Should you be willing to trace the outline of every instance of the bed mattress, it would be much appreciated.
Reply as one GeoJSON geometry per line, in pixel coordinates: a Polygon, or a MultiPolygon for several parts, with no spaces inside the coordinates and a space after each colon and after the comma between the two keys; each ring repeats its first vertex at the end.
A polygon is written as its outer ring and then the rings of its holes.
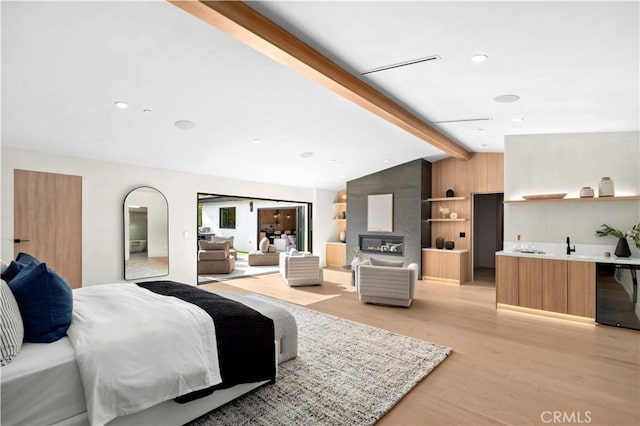
{"type": "Polygon", "coordinates": [[[75,359],[75,352],[67,336],[55,342],[48,344],[25,343],[16,359],[7,366],[2,367],[0,374],[2,402],[0,424],[5,425],[22,425],[51,424],[62,419],[71,417],[86,410],[83,389],[75,359]],[[30,408],[25,411],[25,405],[30,408]]]}

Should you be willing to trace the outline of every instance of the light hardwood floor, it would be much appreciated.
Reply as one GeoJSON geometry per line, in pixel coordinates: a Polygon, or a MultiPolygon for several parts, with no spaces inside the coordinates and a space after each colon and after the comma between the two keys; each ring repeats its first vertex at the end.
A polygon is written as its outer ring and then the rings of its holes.
{"type": "Polygon", "coordinates": [[[258,293],[319,311],[452,348],[453,354],[397,404],[378,424],[383,425],[476,425],[509,424],[515,425],[550,424],[554,412],[566,413],[563,424],[640,425],[640,333],[628,330],[570,322],[495,309],[495,288],[480,282],[459,286],[420,281],[415,300],[409,309],[360,304],[350,281],[350,273],[325,268],[325,282],[322,286],[289,288],[282,280],[279,273],[206,285],[202,288],[258,293]]]}

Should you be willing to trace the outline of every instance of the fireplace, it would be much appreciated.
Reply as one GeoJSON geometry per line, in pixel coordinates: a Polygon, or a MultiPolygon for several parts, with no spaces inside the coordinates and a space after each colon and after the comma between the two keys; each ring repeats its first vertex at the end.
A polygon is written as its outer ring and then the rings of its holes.
{"type": "Polygon", "coordinates": [[[362,252],[368,252],[379,253],[402,256],[403,254],[404,240],[404,236],[391,236],[369,235],[359,235],[359,246],[362,252]]]}

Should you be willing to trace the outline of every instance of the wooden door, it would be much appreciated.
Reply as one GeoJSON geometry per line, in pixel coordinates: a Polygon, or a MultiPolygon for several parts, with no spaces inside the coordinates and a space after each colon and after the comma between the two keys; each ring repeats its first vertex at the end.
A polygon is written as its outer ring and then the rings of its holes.
{"type": "Polygon", "coordinates": [[[563,260],[548,260],[544,259],[542,263],[542,281],[543,285],[542,292],[542,309],[544,310],[562,313],[567,313],[567,261],[563,260]]]}
{"type": "Polygon", "coordinates": [[[542,309],[542,259],[520,257],[518,263],[518,273],[519,281],[518,293],[520,306],[536,309],[542,309]]]}
{"type": "Polygon", "coordinates": [[[54,270],[68,282],[72,288],[82,287],[82,177],[21,170],[14,170],[14,255],[23,252],[31,254],[54,270]]]}
{"type": "Polygon", "coordinates": [[[519,305],[518,287],[519,279],[518,257],[502,256],[496,256],[496,295],[497,303],[501,303],[513,305],[519,305]]]}
{"type": "Polygon", "coordinates": [[[596,278],[595,263],[591,262],[573,261],[568,261],[568,284],[567,297],[568,313],[574,315],[591,318],[595,318],[595,304],[596,290],[595,282],[596,278]]]}

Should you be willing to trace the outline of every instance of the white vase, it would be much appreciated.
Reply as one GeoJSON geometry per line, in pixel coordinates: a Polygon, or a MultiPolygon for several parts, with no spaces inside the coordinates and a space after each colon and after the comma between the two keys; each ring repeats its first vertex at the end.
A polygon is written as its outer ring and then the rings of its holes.
{"type": "Polygon", "coordinates": [[[346,235],[345,231],[341,231],[339,234],[339,241],[341,242],[345,242],[346,240],[346,235]]]}

